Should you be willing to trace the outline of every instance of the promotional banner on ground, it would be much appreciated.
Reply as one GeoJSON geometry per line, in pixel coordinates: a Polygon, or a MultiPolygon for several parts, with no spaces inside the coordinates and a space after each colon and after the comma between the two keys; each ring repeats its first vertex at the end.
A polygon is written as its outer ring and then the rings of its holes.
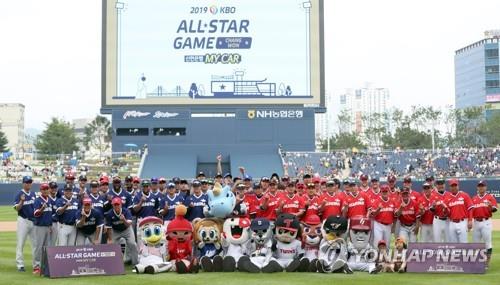
{"type": "Polygon", "coordinates": [[[44,262],[42,270],[44,275],[51,278],[88,276],[97,275],[118,275],[125,274],[123,262],[123,256],[121,252],[120,245],[114,244],[105,244],[101,245],[75,246],[69,246],[47,247],[44,253],[44,262]]]}
{"type": "Polygon", "coordinates": [[[485,274],[486,251],[484,243],[410,243],[407,250],[406,260],[407,264],[407,272],[426,273],[472,273],[485,274]]]}

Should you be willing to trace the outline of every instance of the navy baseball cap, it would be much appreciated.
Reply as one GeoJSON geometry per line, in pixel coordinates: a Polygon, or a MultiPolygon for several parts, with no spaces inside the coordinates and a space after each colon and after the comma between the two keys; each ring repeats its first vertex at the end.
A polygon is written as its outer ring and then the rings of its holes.
{"type": "Polygon", "coordinates": [[[205,173],[201,171],[197,174],[197,177],[206,177],[205,173]]]}
{"type": "Polygon", "coordinates": [[[257,218],[253,220],[252,221],[250,227],[251,230],[255,231],[268,229],[270,225],[270,221],[265,218],[257,218]]]}
{"type": "Polygon", "coordinates": [[[478,180],[477,186],[482,186],[480,185],[484,186],[487,186],[487,182],[484,180],[480,180],[479,182],[478,180]]]}
{"type": "Polygon", "coordinates": [[[65,184],[64,189],[64,191],[69,191],[73,189],[73,186],[72,185],[68,183],[69,184],[65,184]]]}
{"type": "Polygon", "coordinates": [[[201,182],[199,180],[195,180],[192,182],[192,186],[195,187],[201,186],[201,182]]]}
{"type": "Polygon", "coordinates": [[[87,177],[84,175],[80,175],[79,177],[79,181],[87,181],[87,177]]]}
{"type": "Polygon", "coordinates": [[[176,183],[180,183],[181,181],[182,180],[178,177],[173,177],[172,180],[172,182],[176,183]]]}
{"type": "Polygon", "coordinates": [[[171,182],[170,181],[167,185],[167,188],[175,188],[175,183],[171,182]]]}
{"type": "Polygon", "coordinates": [[[256,189],[260,189],[261,187],[260,183],[256,182],[255,184],[254,182],[253,189],[255,190],[256,189]]]}
{"type": "Polygon", "coordinates": [[[252,179],[253,178],[249,175],[245,175],[243,180],[246,181],[251,181],[252,179]]]}
{"type": "Polygon", "coordinates": [[[154,177],[151,178],[151,183],[154,184],[158,184],[159,180],[158,178],[154,177]]]}
{"type": "Polygon", "coordinates": [[[379,182],[379,177],[375,176],[374,175],[371,179],[371,182],[379,182]]]}
{"type": "Polygon", "coordinates": [[[224,178],[228,178],[228,177],[232,179],[232,175],[230,173],[226,173],[224,176],[224,178]]]}
{"type": "Polygon", "coordinates": [[[58,186],[57,182],[52,181],[52,182],[49,183],[49,188],[53,189],[58,187],[58,186]]]}
{"type": "Polygon", "coordinates": [[[215,178],[223,178],[223,177],[221,173],[217,173],[215,176],[215,178]]]}
{"type": "Polygon", "coordinates": [[[23,183],[32,183],[33,181],[33,180],[31,176],[24,176],[22,180],[23,183]]]}

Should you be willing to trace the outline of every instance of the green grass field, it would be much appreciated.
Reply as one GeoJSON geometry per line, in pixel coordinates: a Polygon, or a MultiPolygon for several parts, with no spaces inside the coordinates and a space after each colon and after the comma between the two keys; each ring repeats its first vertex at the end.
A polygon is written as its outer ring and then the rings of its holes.
{"type": "Polygon", "coordinates": [[[0,221],[16,221],[17,217],[16,211],[14,210],[12,206],[0,206],[0,221]]]}
{"type": "MultiPolygon", "coordinates": [[[[0,284],[82,284],[86,285],[97,284],[118,284],[122,285],[133,284],[145,284],[151,282],[157,282],[165,284],[187,284],[191,285],[202,284],[216,285],[221,284],[227,285],[236,283],[265,285],[270,284],[333,284],[337,283],[346,284],[372,285],[379,284],[402,284],[406,285],[435,284],[441,285],[448,284],[457,284],[461,285],[470,284],[480,285],[485,284],[499,284],[500,276],[500,253],[494,254],[490,269],[485,275],[463,274],[423,274],[407,273],[403,274],[393,273],[384,273],[373,275],[357,272],[352,275],[308,273],[249,274],[245,273],[204,273],[185,275],[179,275],[175,273],[164,273],[156,275],[139,275],[132,273],[130,268],[127,268],[127,276],[109,276],[52,279],[31,275],[32,266],[27,266],[27,272],[21,273],[16,271],[15,260],[15,253],[16,241],[14,232],[0,233],[0,284]]],[[[31,265],[31,256],[28,244],[25,248],[25,265],[31,265]]],[[[500,248],[500,232],[494,232],[494,248],[500,248]]]]}

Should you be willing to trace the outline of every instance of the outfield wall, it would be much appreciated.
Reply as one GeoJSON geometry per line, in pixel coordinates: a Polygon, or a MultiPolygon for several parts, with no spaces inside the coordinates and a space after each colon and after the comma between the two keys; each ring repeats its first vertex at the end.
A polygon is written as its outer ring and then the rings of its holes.
{"type": "MultiPolygon", "coordinates": [[[[21,183],[12,183],[10,184],[0,184],[0,205],[13,205],[14,196],[21,187],[21,183]]],[[[479,179],[460,179],[460,189],[466,192],[472,196],[476,194],[476,185],[479,179]]],[[[485,179],[488,184],[488,190],[496,199],[500,204],[500,178],[493,179],[485,179]]],[[[420,192],[423,181],[413,181],[413,188],[420,192]]],[[[34,184],[32,189],[38,192],[39,188],[39,184],[34,184]]],[[[398,181],[398,186],[401,187],[402,185],[402,181],[398,181]]]]}

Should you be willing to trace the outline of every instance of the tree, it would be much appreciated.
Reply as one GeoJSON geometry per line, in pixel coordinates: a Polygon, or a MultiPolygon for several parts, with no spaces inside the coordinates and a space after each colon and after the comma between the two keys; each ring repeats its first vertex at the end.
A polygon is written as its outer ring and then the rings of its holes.
{"type": "Polygon", "coordinates": [[[482,107],[471,107],[466,109],[456,110],[456,139],[460,147],[461,146],[479,146],[484,145],[484,139],[480,133],[480,127],[484,122],[484,115],[482,107]]]}
{"type": "Polygon", "coordinates": [[[4,132],[0,130],[0,153],[9,151],[8,146],[8,140],[4,132]]]}
{"type": "Polygon", "coordinates": [[[75,135],[73,126],[69,123],[61,119],[56,118],[52,118],[52,121],[49,123],[45,123],[46,127],[42,134],[38,135],[35,145],[38,151],[43,154],[69,154],[77,150],[77,139],[75,135]]]}
{"type": "Polygon", "coordinates": [[[103,152],[109,149],[112,135],[112,130],[110,121],[105,117],[98,115],[95,119],[86,126],[84,130],[85,136],[83,142],[87,150],[91,148],[96,148],[99,152],[99,156],[102,157],[103,152]]]}
{"type": "Polygon", "coordinates": [[[353,122],[353,118],[352,118],[349,110],[345,110],[345,109],[341,111],[337,118],[338,128],[339,126],[339,134],[341,133],[345,133],[349,132],[353,122]]]}
{"type": "Polygon", "coordinates": [[[481,124],[480,129],[481,134],[483,134],[488,146],[495,146],[500,144],[500,112],[497,111],[487,120],[481,124]]]}
{"type": "MultiPolygon", "coordinates": [[[[333,149],[350,149],[356,147],[354,148],[363,149],[367,147],[361,142],[361,141],[358,135],[354,133],[348,133],[345,132],[335,135],[329,139],[330,141],[330,147],[333,149]]],[[[325,140],[322,143],[322,149],[327,151],[328,147],[328,142],[329,141],[325,140]]]]}

